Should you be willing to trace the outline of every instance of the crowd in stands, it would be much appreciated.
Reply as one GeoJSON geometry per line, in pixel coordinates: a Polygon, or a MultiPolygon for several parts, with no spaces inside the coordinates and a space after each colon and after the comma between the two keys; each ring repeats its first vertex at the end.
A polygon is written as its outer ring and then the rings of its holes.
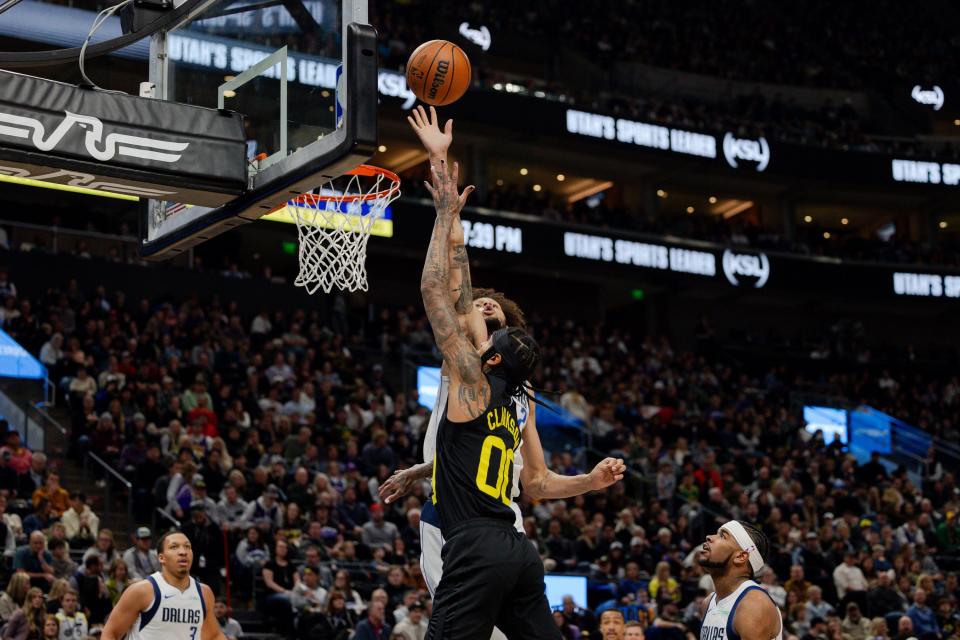
{"type": "MultiPolygon", "coordinates": [[[[377,3],[373,13],[380,38],[379,52],[383,65],[401,70],[414,47],[463,22],[489,28],[497,56],[473,56],[474,83],[488,89],[511,84],[517,92],[570,102],[584,108],[656,123],[718,132],[735,131],[745,137],[764,135],[769,139],[810,146],[905,155],[958,156],[958,145],[926,142],[913,136],[927,131],[891,128],[872,113],[858,113],[849,102],[825,100],[819,108],[804,107],[782,94],[766,95],[759,90],[741,97],[719,96],[712,99],[640,95],[615,70],[617,64],[638,62],[667,70],[690,71],[721,79],[867,91],[900,101],[916,83],[943,84],[943,64],[957,48],[941,14],[955,13],[955,8],[945,3],[920,15],[886,3],[883,10],[868,9],[861,3],[846,3],[836,16],[832,5],[794,7],[784,12],[754,4],[747,9],[726,2],[679,7],[663,2],[618,4],[604,9],[592,4],[572,7],[554,0],[540,0],[518,10],[509,4],[493,8],[477,3],[436,8],[420,3],[393,2],[377,3]],[[522,34],[525,43],[540,42],[539,51],[568,51],[571,47],[596,65],[590,84],[602,73],[609,85],[602,91],[584,85],[565,63],[547,60],[538,77],[509,70],[510,41],[522,34]],[[820,46],[825,22],[838,33],[847,31],[843,25],[858,24],[866,11],[879,11],[886,28],[854,29],[855,37],[832,40],[833,46],[820,46]],[[723,18],[732,10],[750,17],[733,23],[723,18]],[[891,39],[889,33],[912,34],[891,39]]],[[[523,66],[520,49],[513,64],[523,66]]]]}
{"type": "MultiPolygon", "coordinates": [[[[401,388],[394,364],[404,356],[430,360],[435,353],[426,320],[417,307],[372,309],[365,320],[295,308],[244,314],[236,302],[190,298],[157,304],[102,286],[87,291],[74,281],[25,295],[5,273],[0,289],[7,297],[1,328],[45,361],[72,416],[68,458],[94,452],[132,482],[136,524],[129,546],[101,526],[83,494],[61,488],[57,470],[42,452],[26,450],[12,430],[0,450],[0,505],[8,570],[0,606],[0,638],[83,637],[101,623],[124,588],[158,568],[151,524],[157,507],[166,513],[153,528],[166,529],[175,519],[194,544],[194,574],[223,598],[229,590],[234,608],[259,607],[285,636],[324,639],[423,640],[432,605],[419,568],[419,510],[430,484],[417,484],[409,497],[388,506],[378,501],[377,486],[395,470],[417,461],[428,415],[413,389],[401,388]]],[[[596,634],[602,610],[616,608],[648,636],[680,640],[699,635],[699,605],[712,586],[691,557],[706,535],[729,517],[759,523],[773,544],[761,580],[782,610],[786,636],[804,640],[891,640],[957,638],[960,525],[956,469],[933,462],[919,480],[875,457],[860,464],[839,445],[803,431],[787,397],[797,381],[781,368],[754,373],[712,349],[709,326],[702,326],[696,351],[675,350],[667,340],[544,316],[527,309],[544,357],[537,383],[570,414],[584,421],[595,450],[624,457],[633,472],[609,490],[565,500],[521,503],[527,533],[550,572],[588,575],[588,601],[565,600],[554,614],[564,639],[596,634]]],[[[883,400],[943,436],[955,435],[960,389],[955,379],[928,386],[902,375],[864,376],[834,382],[869,399],[883,400]]],[[[548,465],[559,474],[589,471],[591,451],[548,451],[548,465]]],[[[230,624],[226,602],[216,608],[223,625],[230,624]]]]}

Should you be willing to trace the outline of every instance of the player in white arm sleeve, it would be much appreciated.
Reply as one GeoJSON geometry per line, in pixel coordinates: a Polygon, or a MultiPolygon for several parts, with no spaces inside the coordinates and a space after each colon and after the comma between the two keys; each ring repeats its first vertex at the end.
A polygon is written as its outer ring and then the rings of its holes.
{"type": "Polygon", "coordinates": [[[767,592],[752,578],[764,568],[764,556],[769,550],[769,542],[763,533],[747,523],[733,520],[722,525],[716,535],[708,536],[698,556],[698,562],[713,579],[716,591],[707,598],[699,640],[782,640],[783,628],[780,610],[767,592]]]}
{"type": "Polygon", "coordinates": [[[214,615],[214,595],[209,587],[200,583],[189,574],[193,561],[193,550],[190,542],[183,533],[173,532],[162,536],[157,548],[161,570],[126,588],[108,619],[102,633],[101,640],[179,640],[226,640],[214,615]]]}

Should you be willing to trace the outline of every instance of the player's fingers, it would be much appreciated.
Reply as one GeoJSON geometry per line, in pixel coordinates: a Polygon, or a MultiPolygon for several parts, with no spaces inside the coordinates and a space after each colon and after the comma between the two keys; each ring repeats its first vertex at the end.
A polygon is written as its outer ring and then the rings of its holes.
{"type": "Polygon", "coordinates": [[[418,105],[415,109],[411,112],[414,119],[419,127],[425,127],[423,112],[422,107],[418,105]]]}
{"type": "Polygon", "coordinates": [[[408,115],[406,119],[412,128],[416,131],[418,127],[416,123],[411,116],[408,115]]]}
{"type": "Polygon", "coordinates": [[[451,173],[451,179],[456,186],[458,179],[459,167],[457,162],[454,162],[452,166],[451,173]]]}
{"type": "Polygon", "coordinates": [[[428,181],[424,181],[424,184],[426,188],[431,195],[432,197],[436,198],[436,191],[428,181]]]}
{"type": "Polygon", "coordinates": [[[448,135],[452,136],[453,128],[453,120],[449,119],[446,123],[444,128],[444,132],[447,136],[448,135]]]}
{"type": "Polygon", "coordinates": [[[475,189],[474,185],[470,185],[465,188],[463,192],[459,197],[459,203],[461,208],[464,206],[469,196],[475,189]]]}
{"type": "Polygon", "coordinates": [[[436,111],[432,104],[429,108],[429,115],[430,113],[429,124],[438,126],[439,123],[436,111]]]}

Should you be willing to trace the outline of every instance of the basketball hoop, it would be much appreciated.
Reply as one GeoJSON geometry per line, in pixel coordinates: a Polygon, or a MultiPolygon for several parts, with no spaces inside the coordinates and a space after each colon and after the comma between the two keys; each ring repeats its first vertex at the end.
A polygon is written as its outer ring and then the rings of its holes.
{"type": "Polygon", "coordinates": [[[327,181],[317,193],[304,194],[286,204],[287,210],[296,223],[299,237],[299,273],[294,284],[305,288],[310,295],[321,288],[328,294],[334,286],[345,291],[368,290],[365,264],[367,244],[377,222],[382,219],[386,208],[400,196],[400,178],[389,170],[369,165],[361,165],[337,179],[327,181]]]}

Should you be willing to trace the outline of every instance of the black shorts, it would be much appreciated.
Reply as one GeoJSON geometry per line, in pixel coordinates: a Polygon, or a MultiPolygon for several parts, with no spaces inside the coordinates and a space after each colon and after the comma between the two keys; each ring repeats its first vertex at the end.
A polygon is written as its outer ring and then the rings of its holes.
{"type": "Polygon", "coordinates": [[[427,635],[427,640],[489,640],[495,625],[511,640],[560,640],[561,635],[552,617],[545,593],[543,564],[534,547],[526,537],[516,531],[511,522],[489,519],[478,519],[465,522],[445,533],[445,543],[442,550],[443,574],[437,590],[427,635]]]}

